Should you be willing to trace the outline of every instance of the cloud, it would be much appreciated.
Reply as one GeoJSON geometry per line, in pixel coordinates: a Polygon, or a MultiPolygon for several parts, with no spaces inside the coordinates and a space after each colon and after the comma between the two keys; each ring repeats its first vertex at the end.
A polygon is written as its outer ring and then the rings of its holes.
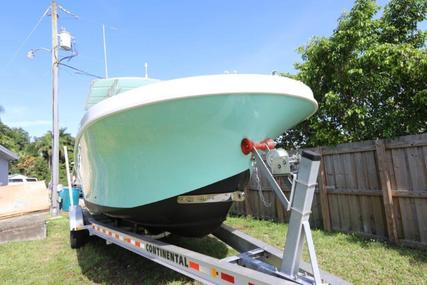
{"type": "Polygon", "coordinates": [[[22,128],[34,126],[40,126],[49,125],[51,124],[51,120],[32,120],[30,121],[19,121],[9,122],[5,122],[5,124],[11,127],[22,127],[22,128]]]}

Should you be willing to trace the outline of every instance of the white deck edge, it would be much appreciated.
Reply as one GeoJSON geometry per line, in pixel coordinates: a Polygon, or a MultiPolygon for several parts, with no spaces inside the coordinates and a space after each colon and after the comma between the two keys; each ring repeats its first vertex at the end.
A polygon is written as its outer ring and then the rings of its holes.
{"type": "Polygon", "coordinates": [[[88,109],[81,121],[79,131],[76,138],[76,146],[85,129],[98,120],[113,114],[134,108],[150,104],[179,99],[194,97],[210,96],[228,94],[256,94],[265,93],[286,96],[298,97],[304,99],[313,103],[316,107],[313,113],[317,110],[317,103],[310,88],[302,82],[292,79],[280,76],[249,74],[224,74],[220,75],[212,75],[191,77],[162,81],[133,89],[103,100],[88,109]]]}

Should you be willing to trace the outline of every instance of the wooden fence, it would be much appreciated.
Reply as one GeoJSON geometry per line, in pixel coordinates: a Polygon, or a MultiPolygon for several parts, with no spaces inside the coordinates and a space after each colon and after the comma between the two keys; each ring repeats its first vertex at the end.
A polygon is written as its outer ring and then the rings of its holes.
{"type": "MultiPolygon", "coordinates": [[[[382,239],[386,238],[391,242],[416,247],[427,248],[427,133],[419,135],[406,136],[391,140],[380,140],[343,144],[332,147],[321,147],[314,149],[322,155],[317,188],[313,203],[312,212],[310,223],[314,227],[322,228],[327,231],[337,231],[358,233],[363,235],[382,239]]],[[[264,177],[260,177],[264,202],[252,178],[246,190],[247,199],[243,202],[234,204],[230,213],[240,215],[249,215],[263,219],[270,219],[282,222],[287,222],[289,215],[282,207],[272,191],[264,177]]],[[[290,192],[285,182],[285,178],[277,178],[286,195],[290,192]]]]}

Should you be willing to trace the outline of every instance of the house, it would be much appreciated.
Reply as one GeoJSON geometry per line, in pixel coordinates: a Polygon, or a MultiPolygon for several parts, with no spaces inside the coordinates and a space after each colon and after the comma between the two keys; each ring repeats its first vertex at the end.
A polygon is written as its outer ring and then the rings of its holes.
{"type": "Polygon", "coordinates": [[[0,145],[0,186],[4,186],[8,184],[9,161],[17,160],[18,158],[17,154],[0,145]]]}

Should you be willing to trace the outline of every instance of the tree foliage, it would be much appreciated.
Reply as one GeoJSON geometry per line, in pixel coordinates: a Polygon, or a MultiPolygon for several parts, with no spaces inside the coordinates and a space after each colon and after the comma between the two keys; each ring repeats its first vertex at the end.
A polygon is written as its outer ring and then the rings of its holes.
{"type": "Polygon", "coordinates": [[[427,54],[426,43],[427,33],[418,28],[418,24],[426,19],[427,0],[392,0],[385,6],[381,17],[376,17],[380,9],[373,0],[357,0],[349,13],[343,15],[338,21],[338,25],[330,37],[315,37],[306,46],[299,48],[303,62],[295,65],[299,72],[296,77],[310,86],[319,105],[319,111],[311,118],[285,134],[286,141],[302,146],[326,145],[377,138],[389,138],[403,135],[427,132],[427,54]]]}
{"type": "MultiPolygon", "coordinates": [[[[19,173],[30,176],[36,177],[40,180],[50,181],[50,167],[52,151],[51,145],[52,143],[52,136],[50,131],[41,137],[37,137],[32,140],[27,132],[20,128],[11,128],[4,124],[0,120],[0,144],[18,154],[19,158],[18,161],[12,162],[10,166],[9,173],[19,173]]],[[[66,129],[64,127],[60,132],[60,182],[66,185],[65,160],[63,150],[63,145],[67,146],[68,152],[68,156],[72,162],[73,157],[74,139],[70,134],[66,133],[66,129]]]]}

